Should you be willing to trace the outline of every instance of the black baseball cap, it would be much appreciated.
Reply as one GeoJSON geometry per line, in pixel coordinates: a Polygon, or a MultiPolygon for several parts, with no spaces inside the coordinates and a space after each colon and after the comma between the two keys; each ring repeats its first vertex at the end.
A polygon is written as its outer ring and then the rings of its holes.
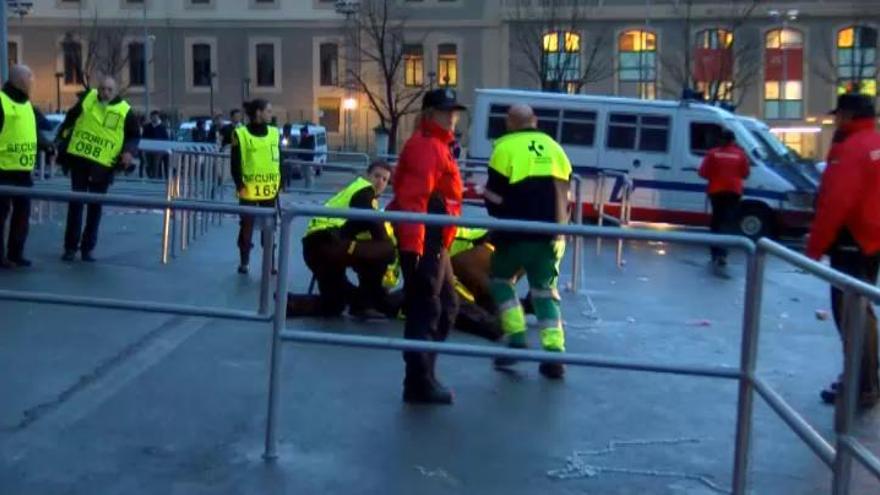
{"type": "Polygon", "coordinates": [[[453,110],[464,111],[468,109],[458,102],[456,92],[451,89],[437,89],[428,91],[424,94],[422,102],[422,109],[432,109],[452,111],[453,110]]]}
{"type": "Polygon", "coordinates": [[[838,96],[836,108],[829,112],[831,114],[836,114],[841,111],[846,111],[853,114],[856,117],[872,117],[876,116],[876,112],[873,99],[870,96],[856,93],[846,93],[838,96]]]}

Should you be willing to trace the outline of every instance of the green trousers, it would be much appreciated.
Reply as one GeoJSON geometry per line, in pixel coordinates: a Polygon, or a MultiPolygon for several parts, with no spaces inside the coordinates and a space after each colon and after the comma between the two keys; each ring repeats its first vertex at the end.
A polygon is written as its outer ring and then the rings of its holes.
{"type": "Polygon", "coordinates": [[[530,288],[530,293],[541,333],[541,343],[544,350],[562,352],[565,342],[560,307],[560,299],[558,288],[559,266],[565,250],[565,242],[561,240],[537,240],[533,241],[516,241],[497,246],[492,259],[492,294],[498,306],[502,328],[511,345],[521,347],[525,346],[526,317],[515,290],[518,275],[525,272],[530,288]]]}

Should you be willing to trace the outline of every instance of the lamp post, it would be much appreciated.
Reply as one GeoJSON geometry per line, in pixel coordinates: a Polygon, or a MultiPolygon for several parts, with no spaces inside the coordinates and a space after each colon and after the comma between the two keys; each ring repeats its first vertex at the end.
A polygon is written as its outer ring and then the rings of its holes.
{"type": "Polygon", "coordinates": [[[151,43],[155,37],[150,36],[149,34],[147,18],[147,0],[142,0],[143,36],[143,48],[144,98],[144,115],[149,115],[150,111],[150,82],[149,65],[152,51],[151,43]]]}
{"type": "Polygon", "coordinates": [[[56,82],[56,112],[61,114],[61,81],[64,76],[64,73],[59,71],[54,74],[56,82]]]}
{"type": "Polygon", "coordinates": [[[213,119],[214,111],[214,82],[217,76],[217,72],[212,72],[210,73],[209,96],[210,94],[209,103],[209,114],[213,119]]]}
{"type": "Polygon", "coordinates": [[[357,19],[361,6],[361,0],[337,0],[335,4],[335,11],[345,16],[345,28],[349,30],[354,29],[356,31],[347,44],[348,55],[347,59],[353,62],[353,68],[347,71],[345,86],[347,91],[342,106],[345,116],[344,148],[350,151],[352,147],[353,129],[353,114],[357,108],[359,102],[354,94],[356,83],[355,73],[359,81],[361,71],[360,64],[360,27],[357,19]]]}
{"type": "Polygon", "coordinates": [[[250,83],[251,79],[248,77],[246,77],[242,79],[242,102],[247,101],[248,98],[250,93],[250,83]]]}
{"type": "Polygon", "coordinates": [[[342,106],[345,113],[345,125],[344,146],[346,150],[350,150],[353,148],[352,143],[352,139],[353,115],[359,105],[356,97],[350,95],[343,100],[342,106]]]}
{"type": "Polygon", "coordinates": [[[429,82],[429,89],[431,90],[435,89],[437,74],[435,71],[430,71],[428,72],[429,82]]]}

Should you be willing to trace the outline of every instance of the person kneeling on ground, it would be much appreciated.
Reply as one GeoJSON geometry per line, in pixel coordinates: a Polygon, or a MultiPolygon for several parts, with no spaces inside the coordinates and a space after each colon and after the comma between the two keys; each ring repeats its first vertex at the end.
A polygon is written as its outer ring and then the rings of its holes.
{"type": "MultiPolygon", "coordinates": [[[[302,241],[304,261],[314,275],[319,291],[319,296],[288,294],[287,316],[339,316],[348,305],[351,316],[367,318],[385,317],[388,311],[387,294],[381,283],[388,267],[394,260],[394,246],[382,221],[362,221],[339,218],[313,218],[302,241]],[[347,280],[346,271],[350,267],[358,274],[359,283],[356,288],[347,280]]],[[[365,178],[359,177],[323,205],[330,208],[347,208],[378,209],[378,197],[387,187],[392,171],[391,166],[382,160],[370,164],[365,178]]]]}

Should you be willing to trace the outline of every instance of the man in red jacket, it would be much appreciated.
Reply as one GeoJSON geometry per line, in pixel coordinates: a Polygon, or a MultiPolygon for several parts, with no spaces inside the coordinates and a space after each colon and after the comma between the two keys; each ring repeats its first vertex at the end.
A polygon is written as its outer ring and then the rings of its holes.
{"type": "MultiPolygon", "coordinates": [[[[456,101],[455,91],[442,89],[429,91],[423,98],[421,119],[418,127],[401,152],[393,179],[394,198],[387,209],[392,210],[460,216],[461,211],[462,183],[457,164],[450,149],[455,140],[454,131],[461,111],[466,109],[456,101]]],[[[448,250],[455,237],[456,227],[427,227],[422,224],[403,223],[395,225],[404,284],[406,321],[405,326],[405,338],[415,340],[444,341],[455,321],[458,305],[454,287],[454,277],[448,250]]],[[[438,381],[435,375],[436,353],[405,352],[406,374],[404,382],[403,401],[410,403],[452,404],[452,393],[438,381]]]]}
{"type": "MultiPolygon", "coordinates": [[[[730,130],[723,130],[720,136],[720,146],[709,150],[699,169],[699,175],[709,181],[707,191],[712,207],[711,232],[716,233],[731,233],[734,229],[739,208],[740,201],[743,191],[743,182],[750,174],[748,157],[736,143],[734,135],[730,130]]],[[[724,268],[727,263],[727,249],[712,246],[711,251],[712,263],[717,268],[724,268]]]]}
{"type": "MultiPolygon", "coordinates": [[[[827,253],[830,257],[832,267],[872,285],[876,285],[880,266],[880,134],[876,131],[874,102],[867,95],[845,94],[838,97],[838,106],[834,112],[838,129],[843,141],[834,146],[828,158],[828,165],[823,175],[818,195],[816,213],[807,244],[807,256],[817,260],[827,253]]],[[[880,381],[878,377],[878,347],[877,320],[870,302],[865,309],[868,313],[865,319],[865,336],[860,373],[859,406],[869,408],[876,404],[880,398],[880,381]]],[[[832,286],[832,307],[835,320],[845,348],[847,344],[845,329],[841,327],[846,305],[850,302],[841,291],[832,286]]],[[[821,394],[823,401],[830,404],[835,402],[840,384],[836,382],[821,394]]]]}

